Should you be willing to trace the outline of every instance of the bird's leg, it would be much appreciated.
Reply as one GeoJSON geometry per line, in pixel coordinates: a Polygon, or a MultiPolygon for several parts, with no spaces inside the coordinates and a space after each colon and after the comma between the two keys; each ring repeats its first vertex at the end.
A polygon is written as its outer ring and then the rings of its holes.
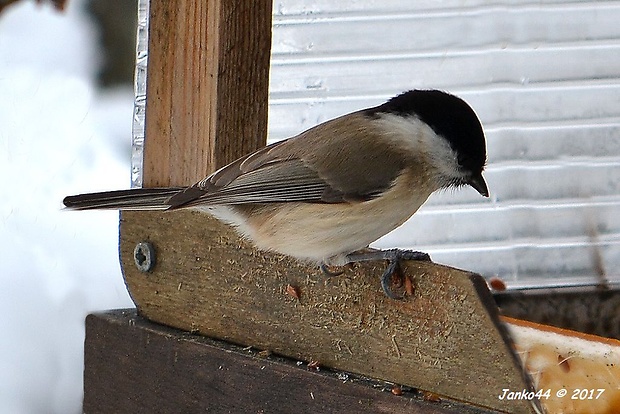
{"type": "Polygon", "coordinates": [[[388,260],[388,265],[381,278],[381,285],[386,296],[392,299],[403,299],[394,294],[391,289],[391,284],[393,276],[397,276],[402,282],[403,276],[400,265],[401,260],[410,260],[431,261],[430,256],[426,253],[417,251],[396,249],[382,250],[368,248],[348,254],[346,257],[349,262],[360,262],[365,261],[388,260]]]}

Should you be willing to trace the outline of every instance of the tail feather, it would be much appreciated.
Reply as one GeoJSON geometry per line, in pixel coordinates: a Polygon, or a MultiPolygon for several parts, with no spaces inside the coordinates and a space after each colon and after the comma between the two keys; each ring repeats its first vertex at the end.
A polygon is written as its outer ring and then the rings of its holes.
{"type": "Polygon", "coordinates": [[[143,188],[83,194],[65,197],[63,203],[67,209],[76,210],[109,209],[134,210],[165,210],[170,208],[169,200],[173,196],[177,194],[185,188],[178,187],[176,188],[143,188]]]}

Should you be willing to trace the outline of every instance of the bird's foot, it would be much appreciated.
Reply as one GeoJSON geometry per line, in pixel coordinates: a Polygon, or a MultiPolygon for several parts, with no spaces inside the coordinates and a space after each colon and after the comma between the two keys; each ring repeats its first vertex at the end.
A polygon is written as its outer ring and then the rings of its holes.
{"type": "Polygon", "coordinates": [[[396,249],[383,250],[371,249],[364,249],[364,250],[347,255],[347,259],[351,262],[371,261],[380,260],[388,260],[388,265],[381,278],[381,285],[384,292],[389,298],[397,300],[403,299],[403,296],[398,296],[394,294],[391,288],[395,277],[401,287],[405,277],[402,272],[400,261],[407,260],[431,261],[430,256],[426,253],[417,251],[396,249]]]}
{"type": "Polygon", "coordinates": [[[341,269],[339,270],[332,270],[332,269],[337,266],[331,266],[324,263],[321,263],[320,268],[321,271],[325,274],[330,277],[333,277],[341,275],[345,272],[341,269]]]}

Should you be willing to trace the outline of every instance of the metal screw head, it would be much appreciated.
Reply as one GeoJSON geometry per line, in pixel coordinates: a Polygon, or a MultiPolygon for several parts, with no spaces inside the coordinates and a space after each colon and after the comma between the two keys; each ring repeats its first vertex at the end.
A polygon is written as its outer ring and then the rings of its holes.
{"type": "Polygon", "coordinates": [[[134,261],[137,268],[142,272],[148,272],[152,270],[155,264],[155,250],[152,244],[148,242],[141,242],[136,245],[133,253],[134,261]]]}

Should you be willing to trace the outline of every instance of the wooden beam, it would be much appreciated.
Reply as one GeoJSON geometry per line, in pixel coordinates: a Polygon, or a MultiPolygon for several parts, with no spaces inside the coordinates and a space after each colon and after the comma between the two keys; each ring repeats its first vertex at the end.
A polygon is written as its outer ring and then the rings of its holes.
{"type": "Polygon", "coordinates": [[[392,385],[325,370],[308,370],[305,364],[301,366],[294,361],[273,356],[259,357],[255,351],[161,326],[136,315],[134,309],[90,315],[86,319],[85,390],[83,412],[90,414],[127,413],[251,413],[255,412],[308,414],[323,413],[345,413],[372,414],[377,413],[460,414],[489,414],[489,411],[449,401],[432,402],[424,401],[421,393],[405,389],[401,396],[391,394],[392,385]]]}
{"type": "Polygon", "coordinates": [[[483,279],[478,275],[429,263],[409,262],[404,270],[413,280],[413,295],[402,301],[389,300],[382,291],[379,280],[385,266],[382,262],[357,265],[339,277],[326,277],[315,266],[307,266],[283,256],[258,251],[239,238],[232,228],[199,212],[176,211],[172,212],[123,212],[121,223],[121,258],[127,285],[141,315],[159,323],[306,361],[316,360],[325,366],[434,392],[448,397],[507,412],[533,412],[529,401],[508,401],[497,399],[504,387],[513,390],[533,389],[529,378],[524,374],[498,317],[497,309],[483,279]],[[139,242],[149,242],[155,250],[157,264],[147,273],[140,272],[134,263],[134,249],[139,242]],[[299,300],[290,294],[289,285],[300,293],[299,300]]]}
{"type": "Polygon", "coordinates": [[[180,0],[174,1],[152,0],[150,4],[145,141],[143,181],[145,187],[189,185],[205,177],[209,173],[241,156],[265,145],[267,133],[268,90],[271,38],[271,13],[272,1],[192,0],[180,0]]]}

